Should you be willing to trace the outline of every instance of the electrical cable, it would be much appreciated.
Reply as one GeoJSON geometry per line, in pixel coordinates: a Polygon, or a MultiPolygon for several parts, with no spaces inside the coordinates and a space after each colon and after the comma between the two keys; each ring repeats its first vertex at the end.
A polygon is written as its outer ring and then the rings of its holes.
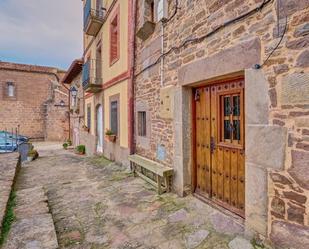
{"type": "MultiPolygon", "coordinates": [[[[165,57],[175,50],[178,50],[192,43],[195,43],[200,42],[213,35],[218,32],[224,28],[241,20],[254,14],[259,11],[260,11],[267,5],[272,2],[274,1],[272,0],[264,0],[262,4],[261,5],[234,19],[228,21],[224,23],[210,32],[200,37],[188,39],[184,41],[183,42],[182,44],[178,46],[172,47],[166,52],[162,54],[158,57],[156,61],[144,68],[142,70],[135,74],[135,78],[141,74],[154,66],[159,63],[162,58],[165,57]]],[[[176,0],[176,6],[175,10],[173,14],[168,20],[170,20],[177,14],[178,6],[178,0],[176,0]]]]}
{"type": "MultiPolygon", "coordinates": [[[[285,26],[281,37],[278,43],[274,48],[271,53],[270,53],[266,59],[262,64],[262,65],[257,64],[255,65],[255,69],[261,69],[271,57],[278,48],[282,42],[285,35],[288,29],[288,18],[286,14],[284,12],[285,16],[285,26]]],[[[277,4],[278,13],[277,11],[278,18],[277,16],[278,22],[278,36],[280,32],[279,15],[280,0],[277,0],[278,6],[277,4]]]]}

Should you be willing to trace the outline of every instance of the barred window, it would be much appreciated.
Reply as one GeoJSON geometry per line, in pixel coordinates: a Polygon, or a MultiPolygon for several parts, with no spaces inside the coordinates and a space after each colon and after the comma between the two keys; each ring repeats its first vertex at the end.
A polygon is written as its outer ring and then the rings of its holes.
{"type": "Polygon", "coordinates": [[[111,131],[114,133],[112,134],[118,135],[118,101],[111,101],[110,104],[110,125],[111,131]]]}
{"type": "Polygon", "coordinates": [[[139,111],[138,114],[138,136],[143,136],[144,138],[147,134],[146,123],[146,112],[144,111],[139,111]]]}
{"type": "Polygon", "coordinates": [[[89,128],[90,130],[91,126],[91,105],[88,105],[87,108],[87,128],[89,128]]]}

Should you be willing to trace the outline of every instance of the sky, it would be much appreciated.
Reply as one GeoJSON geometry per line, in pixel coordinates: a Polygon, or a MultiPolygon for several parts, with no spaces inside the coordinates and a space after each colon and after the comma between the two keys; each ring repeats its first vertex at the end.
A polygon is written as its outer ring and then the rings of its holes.
{"type": "Polygon", "coordinates": [[[40,65],[51,66],[63,69],[67,69],[73,60],[82,57],[82,27],[82,0],[0,0],[0,60],[20,63],[40,65]]]}

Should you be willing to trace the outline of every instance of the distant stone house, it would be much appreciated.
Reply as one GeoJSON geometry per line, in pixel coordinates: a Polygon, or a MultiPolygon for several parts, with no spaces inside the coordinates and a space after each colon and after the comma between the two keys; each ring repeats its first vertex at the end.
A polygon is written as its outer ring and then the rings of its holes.
{"type": "Polygon", "coordinates": [[[84,91],[82,85],[82,75],[83,59],[75,59],[72,63],[61,81],[65,84],[67,84],[70,92],[68,101],[69,103],[69,107],[70,117],[69,121],[70,125],[70,139],[75,147],[86,142],[84,137],[87,136],[87,132],[84,131],[84,125],[85,127],[84,118],[84,91]]]}
{"type": "Polygon", "coordinates": [[[174,168],[173,189],[181,196],[191,193],[201,199],[222,207],[243,217],[247,234],[257,234],[270,239],[274,244],[284,248],[308,248],[309,242],[309,97],[309,42],[308,38],[309,4],[306,0],[291,0],[271,1],[267,0],[193,1],[138,0],[137,5],[134,98],[135,126],[135,152],[140,155],[174,168]]]}
{"type": "Polygon", "coordinates": [[[68,137],[68,118],[67,101],[68,91],[61,83],[61,79],[65,72],[56,68],[32,65],[19,64],[6,62],[0,62],[0,130],[6,130],[10,131],[18,129],[20,134],[27,136],[33,139],[41,139],[63,141],[68,137]]]}

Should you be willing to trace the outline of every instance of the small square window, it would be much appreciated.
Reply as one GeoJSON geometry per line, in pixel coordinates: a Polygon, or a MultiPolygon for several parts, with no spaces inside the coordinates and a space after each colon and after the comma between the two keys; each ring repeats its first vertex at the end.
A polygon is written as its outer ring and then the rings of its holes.
{"type": "Polygon", "coordinates": [[[146,123],[147,125],[146,118],[146,112],[144,111],[139,111],[138,114],[138,136],[140,136],[145,137],[147,134],[146,123]]]}

